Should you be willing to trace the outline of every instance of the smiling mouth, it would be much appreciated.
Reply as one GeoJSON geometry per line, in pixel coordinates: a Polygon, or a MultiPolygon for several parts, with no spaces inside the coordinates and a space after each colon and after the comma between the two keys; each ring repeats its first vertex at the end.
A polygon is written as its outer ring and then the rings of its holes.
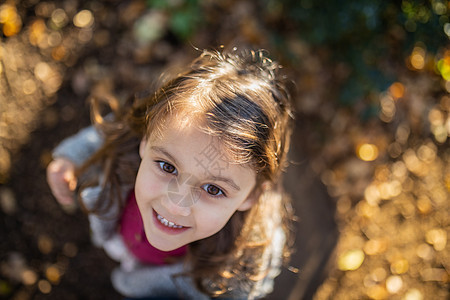
{"type": "Polygon", "coordinates": [[[186,228],[188,228],[181,225],[179,225],[170,221],[169,221],[157,213],[155,212],[156,213],[156,217],[159,222],[163,225],[167,227],[177,229],[186,228]]]}

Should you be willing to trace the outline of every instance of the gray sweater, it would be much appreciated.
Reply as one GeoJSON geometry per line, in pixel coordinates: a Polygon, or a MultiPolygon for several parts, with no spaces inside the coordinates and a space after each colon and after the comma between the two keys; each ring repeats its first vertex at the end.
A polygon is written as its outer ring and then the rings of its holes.
{"type": "MultiPolygon", "coordinates": [[[[118,292],[128,297],[140,297],[159,296],[201,300],[210,298],[196,289],[190,277],[178,274],[189,270],[189,265],[181,262],[173,264],[160,266],[144,265],[138,262],[128,250],[118,232],[118,224],[120,220],[119,206],[112,206],[101,216],[90,214],[89,218],[92,240],[95,245],[104,249],[111,258],[122,263],[112,273],[111,278],[113,285],[118,292]]],[[[254,299],[263,297],[273,291],[273,280],[280,273],[282,250],[286,239],[282,228],[274,228],[272,242],[264,253],[264,265],[269,271],[266,277],[250,286],[236,283],[237,286],[230,287],[230,292],[226,294],[225,298],[232,299],[254,299]]],[[[101,147],[104,138],[94,127],[90,126],[82,130],[75,135],[66,139],[53,150],[53,158],[63,157],[72,161],[75,165],[79,166],[101,147]]],[[[84,189],[80,196],[83,203],[88,209],[94,207],[102,188],[98,186],[84,189]]],[[[124,200],[132,187],[121,187],[124,200]]]]}

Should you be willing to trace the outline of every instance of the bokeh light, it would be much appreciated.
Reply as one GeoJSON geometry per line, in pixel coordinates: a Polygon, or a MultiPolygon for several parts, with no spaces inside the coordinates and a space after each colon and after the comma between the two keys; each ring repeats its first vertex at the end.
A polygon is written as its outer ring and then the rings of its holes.
{"type": "Polygon", "coordinates": [[[49,254],[53,249],[54,245],[54,243],[51,237],[43,234],[38,236],[38,247],[41,253],[45,254],[49,254]]]}
{"type": "Polygon", "coordinates": [[[61,28],[67,25],[69,21],[69,19],[66,13],[63,9],[58,8],[53,11],[51,15],[51,20],[53,23],[57,28],[61,28]]]}
{"type": "Polygon", "coordinates": [[[393,276],[389,276],[386,280],[386,287],[387,291],[391,294],[397,294],[402,289],[403,285],[403,281],[401,277],[397,275],[391,275],[393,276]]]}
{"type": "Polygon", "coordinates": [[[378,156],[378,148],[377,146],[373,144],[366,143],[357,147],[357,154],[360,159],[364,161],[374,161],[378,156]]]}
{"type": "Polygon", "coordinates": [[[29,39],[31,44],[35,46],[38,46],[41,42],[45,36],[46,28],[47,30],[44,20],[41,19],[37,19],[31,24],[29,32],[29,39]]]}
{"type": "Polygon", "coordinates": [[[363,251],[359,249],[355,249],[357,250],[350,250],[340,255],[340,256],[338,260],[338,265],[339,269],[344,271],[355,270],[359,268],[363,262],[365,256],[363,251]]]}
{"type": "Polygon", "coordinates": [[[450,50],[446,50],[444,54],[444,57],[437,62],[436,66],[438,71],[444,80],[449,81],[450,81],[450,50]]]}
{"type": "Polygon", "coordinates": [[[392,96],[388,94],[383,94],[385,95],[381,95],[380,104],[381,108],[380,115],[380,119],[385,122],[388,123],[392,121],[395,115],[396,111],[396,106],[394,100],[392,96]]]}
{"type": "Polygon", "coordinates": [[[73,21],[74,25],[80,28],[82,28],[91,27],[94,23],[94,17],[91,11],[87,10],[82,10],[76,14],[73,19],[73,21]]]}
{"type": "MultiPolygon", "coordinates": [[[[450,158],[447,147],[450,131],[450,49],[447,41],[450,36],[449,1],[443,0],[424,2],[408,0],[387,3],[369,1],[329,3],[309,1],[247,1],[226,1],[213,5],[211,1],[134,1],[122,1],[119,6],[110,1],[30,1],[3,1],[0,5],[0,29],[3,37],[0,52],[0,206],[7,234],[4,248],[14,252],[5,255],[1,262],[0,298],[29,299],[63,294],[68,281],[83,279],[84,270],[68,268],[91,248],[67,233],[62,235],[58,230],[80,229],[69,216],[67,229],[38,221],[50,213],[55,221],[67,212],[73,217],[75,209],[63,211],[48,197],[40,199],[40,195],[49,195],[45,180],[35,175],[29,188],[37,189],[31,198],[22,186],[16,190],[10,176],[17,182],[17,170],[41,171],[52,158],[51,147],[70,131],[75,132],[86,99],[94,89],[124,97],[135,87],[148,86],[149,78],[158,77],[163,65],[172,67],[182,63],[194,47],[212,48],[217,40],[226,45],[240,42],[268,49],[274,57],[281,57],[285,68],[291,72],[300,93],[293,100],[300,116],[296,119],[306,125],[299,129],[301,146],[336,206],[335,214],[340,235],[333,260],[315,299],[427,299],[428,294],[440,299],[448,299],[449,229],[450,158]],[[39,167],[25,163],[16,157],[23,144],[25,149],[37,147],[34,159],[39,167]],[[35,245],[32,255],[27,245],[35,245]],[[38,135],[49,130],[52,134],[38,135]]],[[[302,266],[289,266],[304,275],[302,266]]]]}
{"type": "Polygon", "coordinates": [[[22,274],[22,280],[23,284],[28,285],[33,285],[37,282],[38,276],[34,271],[27,269],[29,270],[25,270],[22,274]]]}
{"type": "Polygon", "coordinates": [[[394,99],[398,99],[403,97],[405,93],[405,88],[403,84],[399,82],[395,82],[389,87],[389,91],[392,96],[394,99]]]}
{"type": "Polygon", "coordinates": [[[19,33],[22,27],[22,21],[19,15],[15,6],[11,3],[7,2],[7,3],[0,5],[0,22],[3,26],[3,34],[8,37],[15,35],[19,33]]]}
{"type": "Polygon", "coordinates": [[[45,275],[49,282],[50,282],[53,284],[57,284],[60,282],[61,274],[61,273],[57,267],[53,265],[52,265],[48,267],[45,272],[45,275]]]}
{"type": "Polygon", "coordinates": [[[410,57],[410,63],[413,69],[420,70],[421,70],[425,67],[426,51],[423,47],[419,46],[416,46],[413,50],[413,51],[410,57]]]}
{"type": "Polygon", "coordinates": [[[46,280],[39,280],[38,284],[38,288],[40,292],[44,294],[48,294],[52,291],[52,287],[50,283],[46,280]]]}

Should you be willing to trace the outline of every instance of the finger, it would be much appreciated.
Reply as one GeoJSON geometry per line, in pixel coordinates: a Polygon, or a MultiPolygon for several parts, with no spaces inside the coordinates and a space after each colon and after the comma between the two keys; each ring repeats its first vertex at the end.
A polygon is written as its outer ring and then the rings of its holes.
{"type": "Polygon", "coordinates": [[[59,191],[64,189],[64,187],[67,187],[68,190],[68,184],[64,179],[62,175],[63,174],[58,174],[52,173],[48,175],[48,183],[52,191],[58,193],[59,191]]]}
{"type": "Polygon", "coordinates": [[[53,194],[59,203],[64,205],[71,204],[74,202],[73,193],[67,189],[57,189],[59,190],[55,190],[53,194]]]}
{"type": "Polygon", "coordinates": [[[69,183],[64,180],[62,176],[62,174],[50,174],[48,178],[48,180],[49,186],[53,194],[58,201],[59,202],[63,202],[65,203],[69,201],[68,199],[72,199],[73,193],[69,186],[69,183]]]}
{"type": "Polygon", "coordinates": [[[63,168],[63,164],[59,161],[53,161],[48,165],[47,169],[47,173],[56,173],[61,172],[62,168],[63,168]]]}
{"type": "Polygon", "coordinates": [[[75,176],[73,171],[71,169],[70,171],[66,171],[63,176],[63,178],[67,185],[69,190],[72,191],[74,191],[76,187],[77,183],[77,180],[75,176]]]}
{"type": "Polygon", "coordinates": [[[54,197],[57,199],[58,203],[60,203],[62,205],[70,205],[74,203],[74,200],[72,196],[61,196],[57,197],[54,197]]]}

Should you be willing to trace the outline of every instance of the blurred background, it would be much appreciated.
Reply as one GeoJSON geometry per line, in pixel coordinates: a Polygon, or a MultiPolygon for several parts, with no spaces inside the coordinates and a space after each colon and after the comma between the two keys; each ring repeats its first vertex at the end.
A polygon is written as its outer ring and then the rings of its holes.
{"type": "Polygon", "coordinates": [[[290,266],[283,270],[271,299],[449,299],[450,261],[449,231],[450,152],[449,145],[450,123],[450,5],[448,0],[359,1],[265,0],[254,1],[170,0],[87,1],[79,0],[7,0],[0,3],[0,299],[120,299],[111,286],[108,275],[115,264],[90,244],[86,215],[78,211],[63,210],[52,197],[45,181],[45,168],[51,159],[51,151],[58,142],[90,123],[87,99],[90,94],[115,95],[121,99],[157,80],[163,71],[184,64],[199,54],[198,48],[265,48],[270,56],[280,61],[295,87],[296,128],[291,155],[292,163],[286,174],[286,188],[291,193],[298,216],[296,251],[290,266]]]}

